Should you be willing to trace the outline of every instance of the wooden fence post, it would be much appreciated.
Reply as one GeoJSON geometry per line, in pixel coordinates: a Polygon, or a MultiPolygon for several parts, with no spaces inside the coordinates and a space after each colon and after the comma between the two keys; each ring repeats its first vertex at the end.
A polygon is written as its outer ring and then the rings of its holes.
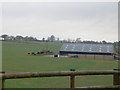
{"type": "MultiPolygon", "coordinates": [[[[4,82],[5,80],[1,78],[0,79],[0,90],[3,90],[4,88],[4,82]]],[[[2,75],[6,73],[4,72],[0,72],[2,75]]]]}
{"type": "MultiPolygon", "coordinates": [[[[70,77],[70,88],[75,88],[75,76],[73,75],[71,76],[70,77]]],[[[70,69],[70,71],[75,71],[75,69],[70,69]]]]}
{"type": "MultiPolygon", "coordinates": [[[[120,85],[120,74],[119,73],[115,73],[113,76],[113,81],[114,79],[113,84],[114,85],[120,85]]],[[[115,71],[119,71],[120,69],[114,69],[115,71]]]]}

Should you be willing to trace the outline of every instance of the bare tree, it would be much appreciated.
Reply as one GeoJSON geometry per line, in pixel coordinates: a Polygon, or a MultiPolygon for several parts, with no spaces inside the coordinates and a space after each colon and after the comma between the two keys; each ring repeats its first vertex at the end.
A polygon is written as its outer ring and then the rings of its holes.
{"type": "Polygon", "coordinates": [[[76,41],[74,42],[79,43],[81,42],[81,38],[76,38],[76,41]]]}
{"type": "Polygon", "coordinates": [[[15,37],[15,40],[19,41],[23,41],[21,40],[25,39],[21,36],[19,35],[15,37]]]}
{"type": "Polygon", "coordinates": [[[4,40],[8,40],[8,36],[9,35],[5,34],[1,36],[4,40]]]}
{"type": "Polygon", "coordinates": [[[42,41],[45,42],[45,38],[43,36],[42,41]]]}
{"type": "Polygon", "coordinates": [[[51,42],[55,41],[55,36],[53,35],[51,35],[50,40],[51,42]]]}

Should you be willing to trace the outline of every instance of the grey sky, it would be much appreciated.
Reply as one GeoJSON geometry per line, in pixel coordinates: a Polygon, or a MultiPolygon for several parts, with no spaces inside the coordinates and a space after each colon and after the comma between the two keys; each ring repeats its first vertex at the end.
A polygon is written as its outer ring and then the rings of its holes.
{"type": "Polygon", "coordinates": [[[8,2],[2,4],[2,26],[3,30],[2,33],[5,34],[14,35],[33,36],[38,38],[39,39],[43,38],[44,37],[46,38],[51,35],[55,35],[56,36],[61,38],[59,39],[64,39],[81,37],[83,41],[84,40],[96,40],[100,41],[104,40],[111,41],[117,41],[118,39],[118,17],[117,19],[118,14],[117,10],[118,10],[117,4],[119,3],[115,2],[102,2],[104,3],[98,2],[45,2],[47,3],[41,2],[31,2],[33,3],[27,2],[20,2],[16,3],[14,2],[8,3],[8,2]]]}

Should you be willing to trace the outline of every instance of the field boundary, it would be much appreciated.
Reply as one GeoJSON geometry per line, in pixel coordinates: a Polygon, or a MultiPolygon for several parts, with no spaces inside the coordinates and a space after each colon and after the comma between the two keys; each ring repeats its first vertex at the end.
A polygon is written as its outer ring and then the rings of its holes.
{"type": "Polygon", "coordinates": [[[70,76],[70,88],[79,88],[79,89],[81,88],[82,90],[85,89],[96,89],[94,90],[99,89],[103,89],[101,90],[106,89],[111,89],[115,90],[117,89],[119,90],[120,88],[120,70],[116,69],[112,70],[85,70],[81,71],[83,70],[78,71],[77,69],[77,71],[74,69],[70,69],[70,71],[64,71],[48,72],[33,72],[17,73],[9,73],[1,72],[0,77],[0,88],[3,90],[4,88],[4,86],[5,80],[10,79],[14,79],[25,78],[29,78],[44,77],[57,77],[66,76],[70,76]],[[75,76],[79,76],[81,75],[113,75],[113,86],[99,86],[83,87],[75,87],[75,76]]]}

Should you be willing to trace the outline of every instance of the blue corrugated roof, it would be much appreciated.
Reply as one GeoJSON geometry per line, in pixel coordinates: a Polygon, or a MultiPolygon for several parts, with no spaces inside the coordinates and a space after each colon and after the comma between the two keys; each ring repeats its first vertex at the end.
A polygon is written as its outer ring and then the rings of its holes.
{"type": "Polygon", "coordinates": [[[84,52],[97,53],[114,53],[114,49],[112,44],[86,44],[82,43],[76,44],[70,43],[66,43],[64,44],[63,44],[60,50],[60,51],[64,51],[77,52],[84,52]]]}

